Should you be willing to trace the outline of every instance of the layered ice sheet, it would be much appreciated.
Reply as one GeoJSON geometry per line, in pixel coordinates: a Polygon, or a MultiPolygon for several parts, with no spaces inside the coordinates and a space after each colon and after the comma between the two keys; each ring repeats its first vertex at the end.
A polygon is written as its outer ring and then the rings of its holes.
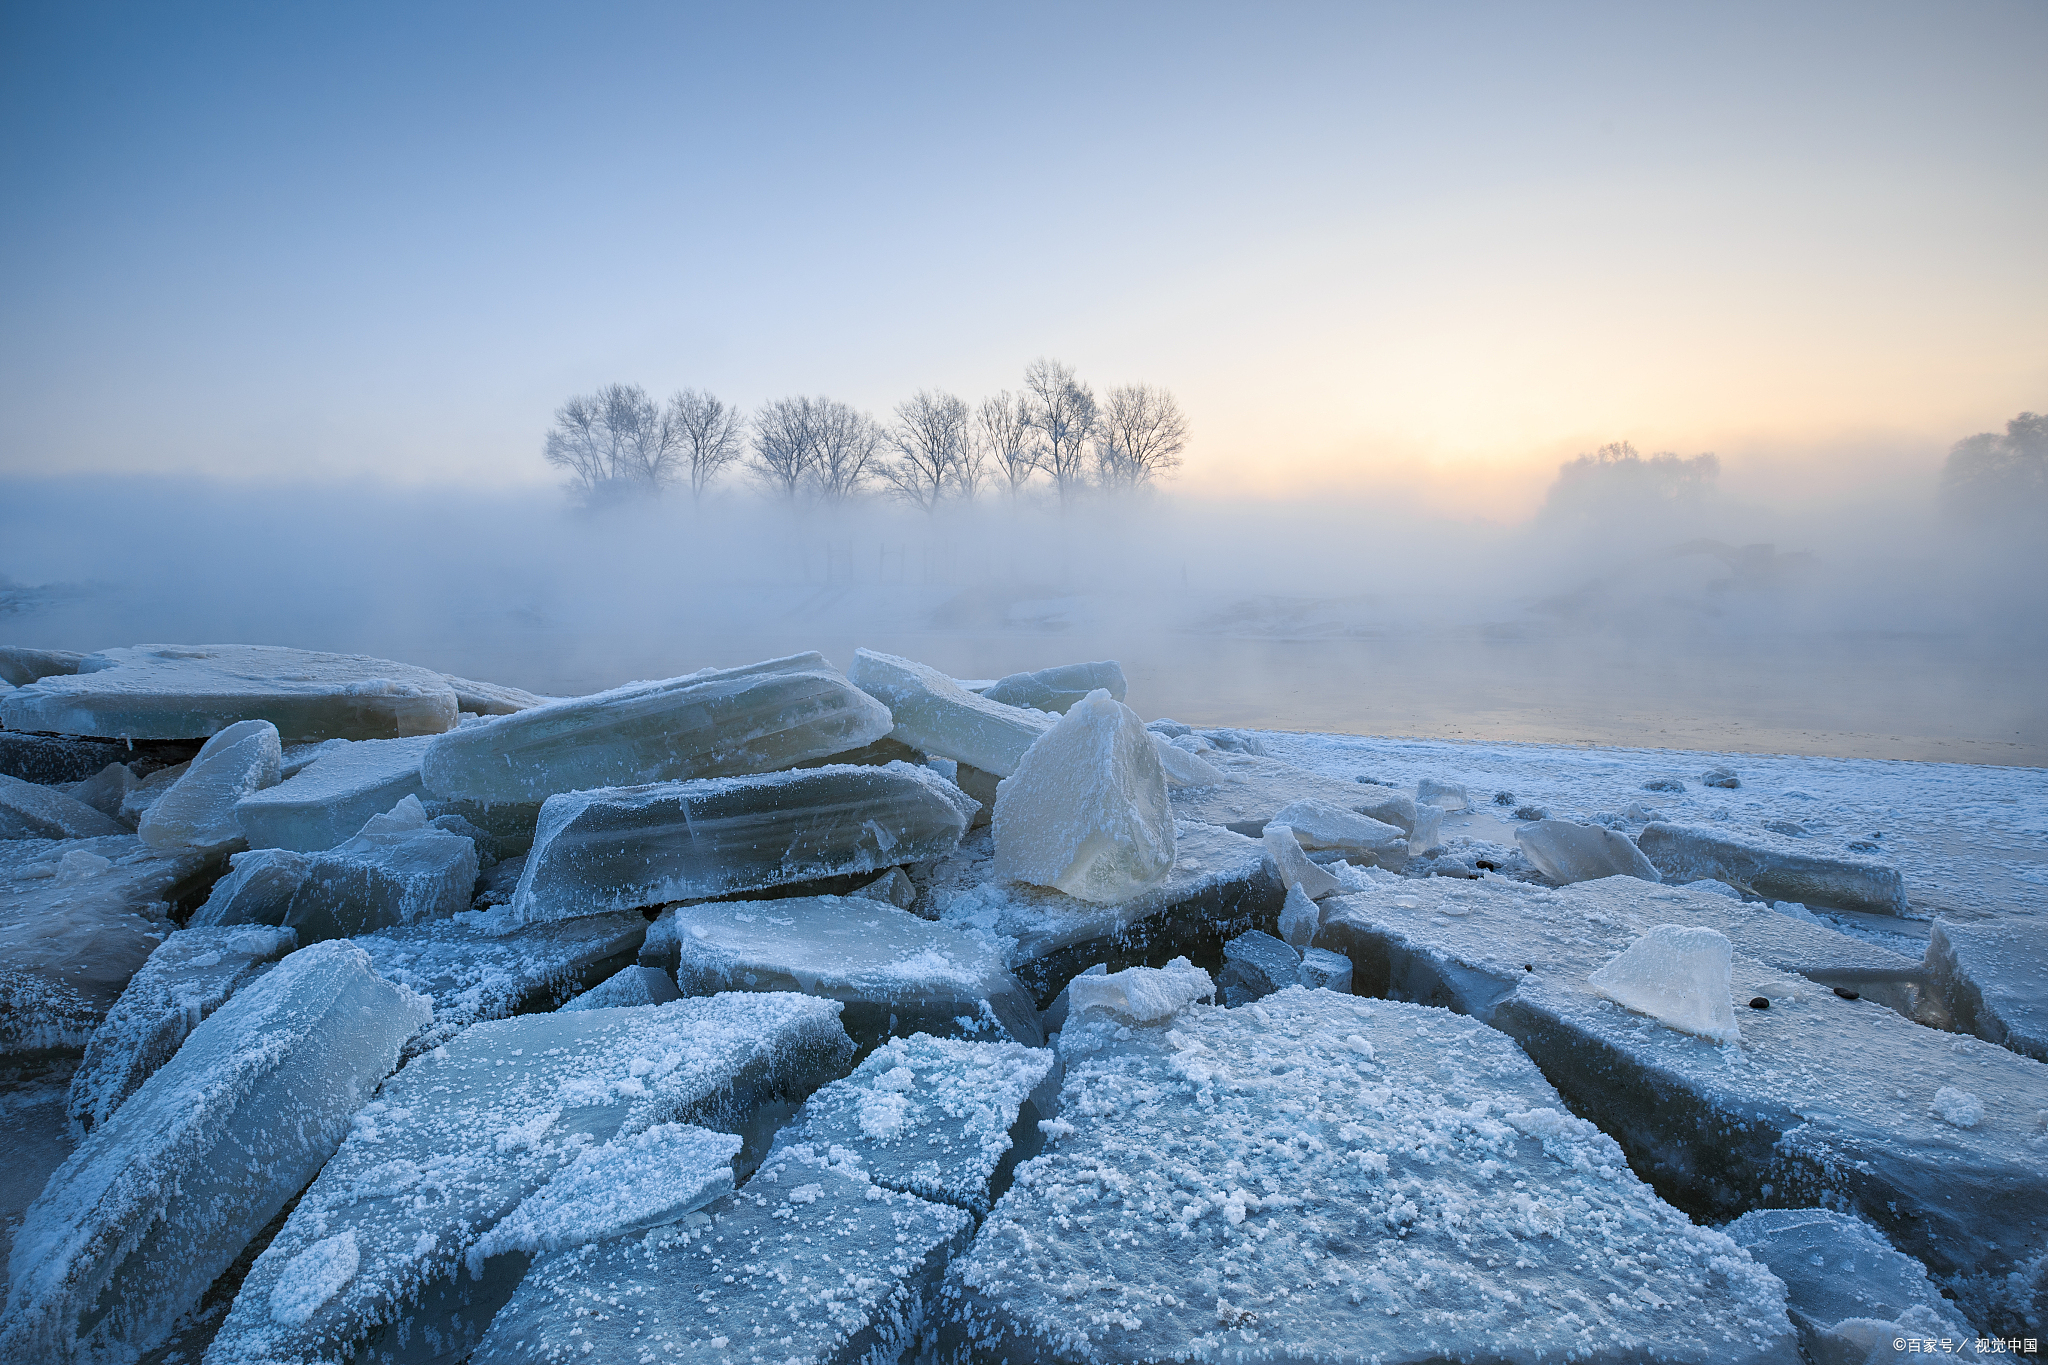
{"type": "Polygon", "coordinates": [[[949,1272],[941,1339],[947,1352],[982,1359],[1073,1361],[1247,1360],[1700,1362],[1784,1362],[1794,1351],[1781,1285],[1722,1234],[1696,1226],[1637,1181],[1614,1142],[1574,1116],[1510,1039],[1444,1011],[1293,988],[1236,1011],[1194,1005],[1151,1025],[1082,1013],[1060,1035],[1066,1074],[1055,1146],[1021,1167],[969,1252],[949,1272]]]}
{"type": "Polygon", "coordinates": [[[677,949],[676,981],[686,994],[703,995],[730,990],[803,992],[846,1002],[844,1025],[857,1042],[867,1045],[897,1032],[975,1033],[994,1030],[1030,1047],[1042,1042],[1037,1008],[996,951],[980,938],[870,899],[825,896],[688,905],[663,912],[677,949]]]}
{"type": "Polygon", "coordinates": [[[2038,1262],[2048,1251],[2048,1183],[2040,1179],[2048,1067],[1985,1042],[1921,1026],[1866,998],[1847,999],[1810,977],[1901,957],[1829,929],[1719,896],[1618,877],[1554,890],[1489,877],[1484,882],[1397,881],[1331,902],[1319,941],[1352,957],[1360,991],[1451,1007],[1512,1034],[1584,1115],[1615,1135],[1665,1196],[1704,1217],[1731,1217],[1768,1203],[1826,1204],[1853,1209],[1930,1266],[1977,1326],[2012,1325],[2046,1309],[2038,1262]],[[1725,933],[1733,946],[1730,987],[1742,1017],[1739,1050],[1678,1032],[1602,998],[1586,978],[1620,949],[1656,924],[1693,924],[1725,933]]]}
{"type": "Polygon", "coordinates": [[[387,811],[408,795],[421,796],[420,760],[430,737],[327,743],[310,763],[277,785],[247,795],[235,804],[234,815],[251,849],[278,848],[312,853],[332,848],[355,835],[370,817],[387,811]]]}
{"type": "Polygon", "coordinates": [[[82,658],[76,675],[46,677],[0,699],[0,724],[10,729],[134,739],[206,738],[241,720],[260,719],[273,723],[287,743],[336,738],[369,739],[439,733],[457,724],[457,697],[440,674],[388,660],[260,645],[141,645],[102,651],[82,658]]]}
{"type": "Polygon", "coordinates": [[[1036,1124],[1049,1114],[1057,1090],[1053,1052],[1011,1043],[964,1042],[921,1035],[893,1038],[872,1054],[850,1076],[819,1089],[776,1140],[777,1146],[806,1145],[818,1152],[849,1152],[875,1184],[985,1214],[1000,1191],[994,1187],[1003,1168],[1013,1164],[1020,1138],[1035,1151],[1040,1136],[1036,1124]]]}
{"type": "Polygon", "coordinates": [[[80,839],[126,834],[128,830],[105,813],[71,795],[53,788],[0,774],[0,839],[80,839]]]}
{"type": "Polygon", "coordinates": [[[471,1365],[539,1365],[550,1361],[590,1365],[640,1365],[647,1360],[702,1365],[877,1365],[905,1358],[925,1333],[930,1301],[948,1262],[973,1235],[969,1213],[876,1184],[851,1152],[798,1145],[778,1149],[744,1189],[701,1214],[650,1232],[539,1258],[469,1358],[471,1365]]]}
{"type": "Polygon", "coordinates": [[[1907,913],[1908,901],[1899,869],[1871,859],[1836,857],[1810,853],[1793,846],[1791,840],[1760,834],[1733,834],[1701,826],[1651,822],[1640,832],[1636,844],[1667,881],[1680,883],[1713,878],[1765,898],[1860,911],[1900,915],[1907,913]]]}
{"type": "Polygon", "coordinates": [[[2048,925],[2037,918],[1986,922],[1935,921],[1924,963],[1957,1028],[2042,1062],[2048,1062],[2048,925]]]}
{"type": "Polygon", "coordinates": [[[1127,681],[1119,663],[1111,660],[1057,666],[1035,671],[1011,674],[980,690],[979,695],[988,700],[1011,706],[1051,713],[1064,713],[1095,689],[1105,690],[1116,702],[1126,701],[1127,681]]]}
{"type": "Polygon", "coordinates": [[[428,1018],[426,1002],[376,976],[361,949],[335,942],[293,954],[202,1022],[170,1061],[86,1138],[50,1181],[17,1233],[10,1263],[11,1288],[0,1330],[0,1358],[25,1361],[128,1360],[158,1344],[174,1322],[340,1146],[351,1119],[398,1061],[400,1043],[428,1018]]]}
{"type": "Polygon", "coordinates": [[[840,874],[874,872],[894,865],[943,857],[954,850],[975,808],[971,799],[933,771],[899,762],[882,767],[843,766],[566,793],[548,800],[509,911],[512,922],[528,922],[749,891],[840,874]]]}
{"type": "Polygon", "coordinates": [[[1417,816],[1416,802],[1404,793],[1369,784],[1343,781],[1251,753],[1210,750],[1200,756],[1222,773],[1227,780],[1218,785],[1173,790],[1171,798],[1176,819],[1218,825],[1257,839],[1266,823],[1295,801],[1314,800],[1397,827],[1405,836],[1413,833],[1417,816]]]}
{"type": "Polygon", "coordinates": [[[188,929],[172,933],[150,956],[94,1032],[71,1084],[67,1115],[82,1132],[99,1126],[177,1052],[190,1032],[236,993],[297,947],[292,930],[241,926],[227,929],[188,929]]]}
{"type": "Polygon", "coordinates": [[[146,808],[136,828],[142,841],[161,851],[191,849],[213,852],[241,846],[244,834],[236,817],[236,804],[248,795],[276,784],[281,777],[282,749],[277,728],[268,720],[247,720],[226,727],[210,737],[182,775],[146,808]]]}
{"type": "Polygon", "coordinates": [[[1127,899],[1163,878],[1174,862],[1174,821],[1168,802],[1166,777],[1150,736],[1136,714],[1103,691],[1081,699],[1030,747],[997,791],[993,820],[997,872],[1006,879],[1057,889],[1087,902],[1111,903],[1127,899]]]}
{"type": "Polygon", "coordinates": [[[50,1048],[83,1048],[138,969],[172,930],[171,913],[194,897],[217,861],[199,853],[160,854],[127,834],[79,840],[0,840],[0,1055],[50,1048]]]}
{"type": "Polygon", "coordinates": [[[563,792],[765,772],[867,745],[891,732],[887,709],[852,685],[820,656],[811,652],[737,669],[705,672],[557,701],[451,731],[428,746],[420,768],[427,790],[438,795],[486,803],[533,803],[563,792]]]}
{"type": "Polygon", "coordinates": [[[1808,1359],[1819,1365],[1863,1365],[1868,1359],[1891,1359],[1893,1337],[1949,1339],[1960,1346],[1979,1335],[1957,1317],[1953,1305],[1944,1300],[1919,1262],[1894,1250],[1872,1227],[1849,1215],[1824,1209],[1776,1208],[1751,1212],[1728,1224],[1724,1231],[1786,1285],[1789,1317],[1797,1328],[1808,1359]]]}
{"type": "MultiPolygon", "coordinates": [[[[645,1008],[554,1013],[479,1023],[405,1067],[356,1118],[350,1133],[254,1266],[206,1358],[208,1364],[350,1360],[365,1342],[403,1322],[426,1297],[459,1287],[469,1252],[492,1228],[568,1169],[584,1151],[669,1123],[732,1129],[770,1099],[798,1099],[845,1070],[852,1049],[837,1021],[837,1004],[799,995],[734,994],[645,1008]],[[278,1315],[274,1300],[307,1261],[346,1232],[358,1250],[355,1270],[302,1312],[278,1315]]],[[[487,1304],[466,1321],[475,1329],[489,1319],[487,1304]]]]}
{"type": "Polygon", "coordinates": [[[860,648],[849,675],[855,684],[890,710],[896,739],[927,753],[955,759],[1001,777],[1009,777],[1037,738],[1052,727],[1055,717],[992,700],[970,692],[928,665],[860,648]]]}
{"type": "Polygon", "coordinates": [[[1662,881],[1660,873],[1625,834],[1603,826],[1553,819],[1544,819],[1522,825],[1515,833],[1516,841],[1532,864],[1553,881],[1566,884],[1624,875],[1652,882],[1662,881]]]}

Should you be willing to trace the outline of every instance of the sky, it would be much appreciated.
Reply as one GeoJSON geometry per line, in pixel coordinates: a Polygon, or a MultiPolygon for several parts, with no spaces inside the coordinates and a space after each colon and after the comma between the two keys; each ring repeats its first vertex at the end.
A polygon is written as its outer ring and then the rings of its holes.
{"type": "Polygon", "coordinates": [[[880,413],[925,386],[976,396],[1011,387],[1034,356],[1059,357],[1097,387],[1149,381],[1177,394],[1194,433],[1176,488],[1211,498],[1402,494],[1501,521],[1531,512],[1560,461],[1606,441],[1721,455],[1731,483],[1821,490],[1928,476],[1951,441],[2048,403],[2048,6],[1993,0],[1961,4],[1478,5],[5,5],[0,20],[0,476],[140,474],[248,482],[546,486],[540,441],[558,402],[608,381],[708,389],[748,408],[785,393],[826,393],[880,413]]]}

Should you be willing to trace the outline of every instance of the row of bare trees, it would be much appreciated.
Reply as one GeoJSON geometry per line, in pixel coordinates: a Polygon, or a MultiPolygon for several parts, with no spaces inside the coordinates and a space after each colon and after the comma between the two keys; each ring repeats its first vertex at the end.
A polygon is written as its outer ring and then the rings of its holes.
{"type": "Polygon", "coordinates": [[[1043,475],[1064,505],[1091,488],[1123,493],[1151,484],[1179,467],[1188,427],[1170,391],[1141,383],[1112,388],[1100,400],[1068,365],[1041,358],[1026,369],[1021,393],[1002,392],[973,406],[950,392],[921,391],[897,406],[888,424],[829,397],[771,399],[749,419],[713,395],[684,389],[659,405],[637,386],[615,384],[563,404],[545,440],[545,459],[568,473],[572,489],[589,501],[602,501],[685,485],[696,500],[733,466],[742,465],[762,488],[781,499],[836,504],[878,490],[930,512],[949,500],[971,501],[992,490],[1016,498],[1043,475]]]}

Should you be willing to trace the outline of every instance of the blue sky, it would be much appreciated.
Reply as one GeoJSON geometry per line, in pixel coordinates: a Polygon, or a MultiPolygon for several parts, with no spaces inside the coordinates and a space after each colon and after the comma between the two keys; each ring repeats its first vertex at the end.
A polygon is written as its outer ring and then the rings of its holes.
{"type": "Polygon", "coordinates": [[[1442,6],[7,6],[0,76],[7,195],[0,207],[0,473],[150,471],[240,478],[544,482],[539,436],[563,396],[611,380],[708,387],[748,406],[785,392],[829,393],[880,411],[924,385],[976,396],[1008,385],[1040,353],[1068,359],[1099,386],[1142,379],[1175,389],[1195,426],[1184,487],[1242,494],[1481,472],[1515,489],[1599,440],[1845,461],[1874,446],[1928,450],[2047,401],[2048,7],[1986,5],[1442,6]]]}

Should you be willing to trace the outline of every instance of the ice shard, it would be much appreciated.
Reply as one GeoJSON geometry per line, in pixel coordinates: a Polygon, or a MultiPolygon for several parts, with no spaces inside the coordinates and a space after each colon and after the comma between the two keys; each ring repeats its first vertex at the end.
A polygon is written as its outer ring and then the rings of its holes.
{"type": "Polygon", "coordinates": [[[1472,809],[1472,804],[1467,788],[1462,784],[1426,777],[1419,780],[1416,799],[1418,803],[1434,805],[1449,811],[1468,811],[1472,809]]]}
{"type": "Polygon", "coordinates": [[[1906,914],[1909,905],[1899,869],[1870,859],[1825,856],[1799,850],[1790,840],[1755,834],[1738,836],[1706,827],[1654,822],[1643,828],[1636,841],[1642,852],[1668,882],[1681,883],[1706,879],[1720,880],[1767,899],[1796,901],[1803,904],[1896,915],[1906,914]]]}
{"type": "Polygon", "coordinates": [[[1128,899],[1165,877],[1174,861],[1174,826],[1164,773],[1148,733],[1135,713],[1101,691],[1082,699],[1033,744],[998,790],[993,823],[998,874],[1008,879],[1057,889],[1082,900],[1106,904],[1128,899]]]}
{"type": "Polygon", "coordinates": [[[1343,853],[1346,860],[1360,866],[1371,864],[1397,870],[1406,862],[1409,844],[1402,828],[1325,801],[1311,798],[1295,801],[1275,812],[1269,823],[1288,826],[1302,850],[1343,853]]]}
{"type": "Polygon", "coordinates": [[[1677,1030],[1724,1044],[1740,1042],[1734,1015],[1730,983],[1731,945],[1726,935],[1706,926],[1655,925],[1609,962],[1588,976],[1597,994],[1677,1030]]]}
{"type": "Polygon", "coordinates": [[[582,1010],[634,1007],[661,1004],[684,997],[670,972],[653,967],[636,965],[622,969],[614,975],[576,996],[560,1007],[564,1010],[582,1010]]]}
{"type": "Polygon", "coordinates": [[[351,742],[331,741],[304,767],[278,784],[247,795],[235,804],[234,815],[251,849],[278,848],[312,853],[332,848],[353,837],[372,816],[388,811],[406,796],[424,795],[419,765],[430,736],[401,739],[351,742]]]}
{"type": "Polygon", "coordinates": [[[31,1208],[14,1241],[7,1312],[0,1320],[0,1358],[45,1361],[129,1360],[159,1344],[173,1323],[339,1147],[354,1115],[398,1061],[400,1043],[427,1019],[427,1003],[375,975],[361,949],[336,942],[297,952],[200,1023],[173,1058],[80,1144],[31,1208]]]}
{"type": "Polygon", "coordinates": [[[1343,781],[1254,754],[1215,750],[1200,755],[1227,779],[1217,785],[1174,789],[1171,798],[1176,819],[1218,825],[1256,839],[1279,811],[1300,800],[1315,800],[1397,827],[1405,836],[1413,833],[1417,816],[1416,802],[1406,794],[1376,785],[1343,781]]]}
{"type": "Polygon", "coordinates": [[[1127,691],[1125,675],[1118,662],[1111,660],[1051,667],[1042,670],[1012,674],[981,690],[979,695],[988,700],[1011,706],[1051,713],[1065,713],[1091,691],[1103,689],[1116,701],[1125,702],[1127,691]]]}
{"type": "Polygon", "coordinates": [[[929,769],[896,762],[883,767],[845,766],[573,792],[549,798],[508,913],[508,923],[522,923],[739,893],[836,875],[870,873],[903,863],[939,858],[955,850],[975,807],[970,797],[929,769]]]}
{"type": "Polygon", "coordinates": [[[143,842],[161,851],[182,850],[218,851],[242,846],[244,835],[236,816],[237,803],[252,793],[277,784],[281,775],[282,750],[277,728],[267,720],[249,720],[230,725],[209,738],[183,774],[147,808],[138,821],[137,833],[143,842]]]}
{"type": "Polygon", "coordinates": [[[101,1125],[156,1071],[173,1057],[190,1033],[237,991],[259,977],[298,945],[291,930],[241,926],[229,929],[187,929],[173,933],[154,950],[94,1032],[71,1084],[67,1107],[68,1116],[82,1132],[101,1125]]]}
{"type": "Polygon", "coordinates": [[[425,786],[434,794],[485,803],[532,803],[562,792],[767,772],[872,743],[891,731],[887,709],[857,688],[814,652],[736,669],[705,672],[562,700],[455,729],[427,746],[421,769],[425,786]]]}
{"type": "Polygon", "coordinates": [[[1260,840],[1271,864],[1274,879],[1283,887],[1299,887],[1312,900],[1336,894],[1340,889],[1340,883],[1332,873],[1308,859],[1290,827],[1275,820],[1266,823],[1260,840]]]}
{"type": "Polygon", "coordinates": [[[824,896],[687,905],[663,912],[677,946],[676,984],[689,996],[736,990],[804,992],[845,1002],[844,1027],[864,1047],[896,1033],[974,1034],[997,1031],[1029,1047],[1043,1043],[1036,1005],[998,955],[980,939],[873,900],[824,896]]]}
{"type": "Polygon", "coordinates": [[[2010,919],[1978,922],[1934,921],[1924,964],[1957,1029],[2040,1061],[2048,1062],[2048,934],[2038,920],[2010,919]]]}
{"type": "MultiPolygon", "coordinates": [[[[837,1021],[837,1005],[797,994],[739,994],[648,1007],[532,1015],[477,1024],[406,1066],[356,1117],[352,1130],[252,1268],[206,1359],[209,1363],[347,1360],[397,1348],[416,1316],[476,1335],[444,1345],[459,1359],[490,1319],[491,1302],[470,1298],[466,1313],[443,1311],[466,1285],[468,1253],[501,1221],[566,1171],[574,1183],[579,1153],[670,1123],[736,1129],[764,1102],[799,1099],[845,1070],[852,1049],[837,1021]],[[354,1273],[302,1313],[277,1314],[276,1299],[298,1265],[343,1232],[351,1234],[360,1259],[354,1273]]],[[[513,1266],[482,1264],[482,1289],[515,1285],[524,1251],[506,1250],[513,1266]]]]}
{"type": "Polygon", "coordinates": [[[1625,834],[1602,826],[1546,818],[1523,825],[1515,833],[1516,841],[1533,864],[1548,878],[1566,884],[1624,874],[1654,883],[1663,880],[1659,872],[1625,834]]]}
{"type": "Polygon", "coordinates": [[[1795,1350],[1780,1283],[1723,1234],[1697,1226],[1636,1179],[1613,1141],[1567,1112],[1554,1089],[1506,1037],[1445,1011],[1291,988],[1236,1011],[1193,1005],[1150,1021],[1078,1009],[1061,1034],[1062,1116],[1047,1152],[1026,1165],[947,1277],[945,1316],[935,1333],[941,1358],[1106,1362],[1211,1359],[1539,1362],[1780,1362],[1795,1350]]]}
{"type": "Polygon", "coordinates": [[[1320,909],[1298,882],[1289,886],[1277,924],[1278,937],[1296,950],[1309,947],[1320,925],[1320,909]]]}
{"type": "Polygon", "coordinates": [[[0,774],[0,839],[83,839],[128,833],[128,829],[102,811],[57,789],[0,774]]]}
{"type": "Polygon", "coordinates": [[[274,723],[286,743],[333,738],[366,739],[438,733],[457,723],[456,696],[439,674],[403,664],[362,656],[253,645],[137,645],[84,656],[75,675],[46,677],[0,700],[0,724],[12,729],[136,739],[206,738],[241,720],[260,719],[274,723]]]}
{"type": "Polygon", "coordinates": [[[860,648],[849,675],[854,684],[889,709],[897,739],[927,753],[955,759],[1006,779],[1015,772],[1027,749],[1054,724],[1054,717],[974,695],[928,665],[860,648]]]}
{"type": "Polygon", "coordinates": [[[1747,1213],[1723,1230],[1786,1285],[1789,1315],[1808,1359],[1819,1365],[1858,1365],[1892,1356],[1891,1337],[1946,1337],[1960,1346],[1979,1335],[1957,1317],[1953,1305],[1944,1300],[1919,1262],[1894,1250],[1873,1228],[1850,1215],[1825,1209],[1774,1208],[1747,1213]]]}

